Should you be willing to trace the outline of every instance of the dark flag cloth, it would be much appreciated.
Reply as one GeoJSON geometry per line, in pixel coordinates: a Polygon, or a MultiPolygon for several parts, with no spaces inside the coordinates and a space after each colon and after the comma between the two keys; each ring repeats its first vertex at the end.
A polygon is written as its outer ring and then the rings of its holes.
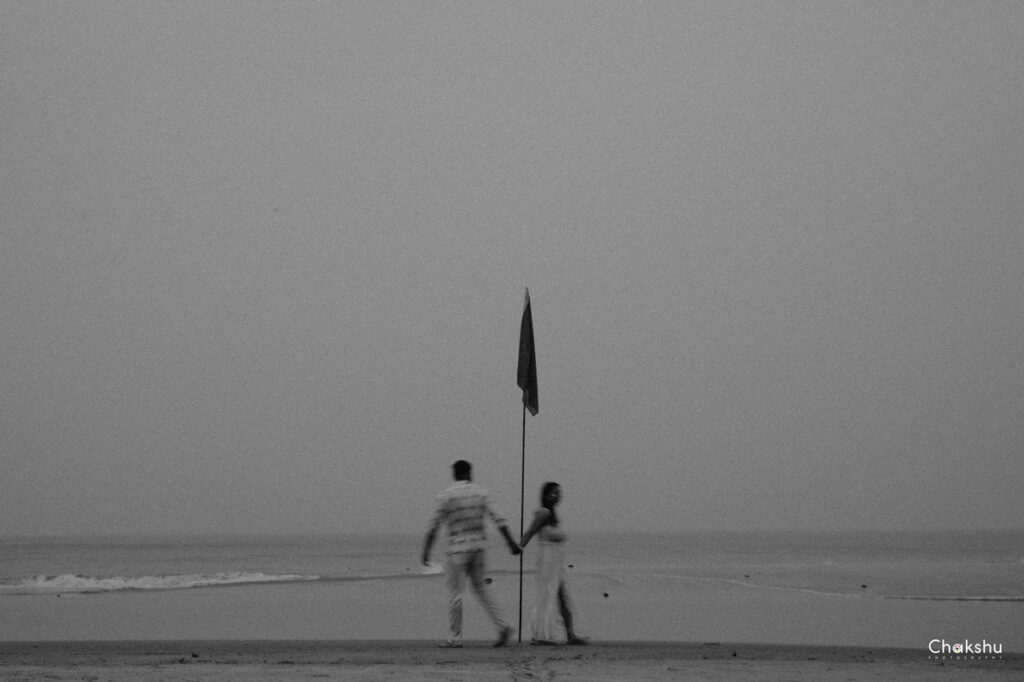
{"type": "Polygon", "coordinates": [[[539,410],[537,383],[537,372],[531,307],[528,289],[527,288],[521,326],[517,382],[519,387],[523,390],[523,403],[532,415],[537,415],[539,410]]]}

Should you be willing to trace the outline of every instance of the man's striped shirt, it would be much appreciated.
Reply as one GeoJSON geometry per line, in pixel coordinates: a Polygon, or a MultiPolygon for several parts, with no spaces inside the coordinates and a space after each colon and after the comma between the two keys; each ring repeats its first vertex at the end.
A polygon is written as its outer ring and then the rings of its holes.
{"type": "Polygon", "coordinates": [[[430,530],[434,531],[443,524],[446,528],[448,537],[447,554],[473,551],[486,548],[485,516],[489,516],[497,526],[505,525],[506,521],[499,512],[489,504],[488,490],[469,481],[459,481],[438,495],[436,511],[431,521],[430,530]]]}

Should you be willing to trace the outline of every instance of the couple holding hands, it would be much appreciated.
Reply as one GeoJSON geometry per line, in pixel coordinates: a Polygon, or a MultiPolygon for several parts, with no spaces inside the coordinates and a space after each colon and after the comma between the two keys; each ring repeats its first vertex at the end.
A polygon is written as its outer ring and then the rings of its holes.
{"type": "Polygon", "coordinates": [[[513,539],[504,519],[490,504],[486,489],[472,482],[472,466],[462,459],[452,465],[455,484],[438,495],[436,509],[428,529],[422,553],[422,562],[427,565],[438,528],[446,526],[448,536],[446,578],[448,594],[449,632],[445,647],[462,647],[462,596],[467,578],[499,633],[495,646],[505,646],[515,630],[504,620],[485,583],[485,517],[490,517],[502,534],[512,554],[518,555],[533,537],[537,536],[539,548],[535,574],[537,597],[532,623],[532,645],[554,645],[554,622],[560,617],[565,629],[567,643],[575,645],[586,644],[587,640],[577,635],[574,629],[572,606],[568,592],[564,551],[565,537],[556,508],[561,499],[561,487],[555,482],[545,483],[541,490],[541,506],[536,510],[531,524],[518,544],[513,539]]]}

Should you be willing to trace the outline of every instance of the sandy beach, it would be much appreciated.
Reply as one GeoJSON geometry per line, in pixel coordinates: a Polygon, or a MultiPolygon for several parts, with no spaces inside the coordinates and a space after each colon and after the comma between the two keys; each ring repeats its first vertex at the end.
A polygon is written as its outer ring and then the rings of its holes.
{"type": "MultiPolygon", "coordinates": [[[[8,595],[0,600],[0,680],[115,680],[224,681],[329,679],[352,680],[906,680],[1024,679],[1019,601],[891,598],[884,589],[905,595],[902,583],[927,592],[946,584],[944,566],[971,567],[971,562],[899,560],[878,563],[859,549],[826,565],[810,549],[773,555],[740,548],[722,565],[714,552],[700,564],[693,546],[681,554],[684,564],[673,571],[670,557],[627,563],[616,545],[592,551],[581,540],[572,582],[583,633],[593,639],[587,647],[490,646],[493,629],[473,596],[467,595],[464,624],[468,646],[457,651],[437,648],[445,633],[444,586],[440,576],[404,575],[371,578],[350,580],[329,567],[351,555],[389,565],[394,560],[371,547],[344,544],[325,553],[325,567],[303,557],[321,545],[317,540],[299,542],[245,541],[218,563],[200,564],[209,575],[238,570],[231,556],[247,566],[253,556],[298,554],[281,566],[260,564],[259,571],[329,574],[335,579],[209,588],[8,595]],[[931,658],[927,648],[933,637],[953,642],[986,640],[1000,645],[1001,658],[931,658]],[[855,593],[837,591],[847,583],[859,586],[855,593]]],[[[1015,562],[979,561],[961,594],[1017,594],[1015,562]]],[[[144,546],[126,567],[99,565],[98,575],[158,576],[181,571],[177,557],[164,568],[144,546]]],[[[511,623],[516,624],[516,576],[496,561],[492,588],[511,623]]],[[[215,554],[221,545],[183,543],[166,545],[173,557],[215,554]]],[[[528,640],[532,592],[527,588],[521,629],[528,640]]],[[[18,567],[17,575],[47,572],[43,565],[18,567]]],[[[100,545],[112,563],[118,549],[100,545]]],[[[402,559],[409,542],[393,542],[402,559]]],[[[994,557],[1015,556],[1012,549],[998,551],[994,557]]]]}
{"type": "Polygon", "coordinates": [[[373,641],[229,641],[35,642],[0,643],[0,680],[130,680],[205,681],[334,679],[345,680],[528,680],[533,679],[600,680],[901,680],[1009,680],[1024,677],[1024,656],[1009,653],[997,658],[929,658],[927,652],[909,649],[735,644],[723,643],[595,642],[585,647],[539,647],[515,643],[504,649],[493,649],[487,641],[468,642],[462,650],[439,649],[436,642],[421,640],[377,640],[373,641]]]}

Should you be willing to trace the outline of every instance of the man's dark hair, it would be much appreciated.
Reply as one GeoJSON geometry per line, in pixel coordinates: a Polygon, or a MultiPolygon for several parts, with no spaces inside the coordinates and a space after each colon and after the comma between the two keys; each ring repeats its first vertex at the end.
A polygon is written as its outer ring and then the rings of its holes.
{"type": "Polygon", "coordinates": [[[468,461],[462,460],[458,460],[453,465],[453,475],[456,480],[470,480],[472,467],[468,461]]]}

